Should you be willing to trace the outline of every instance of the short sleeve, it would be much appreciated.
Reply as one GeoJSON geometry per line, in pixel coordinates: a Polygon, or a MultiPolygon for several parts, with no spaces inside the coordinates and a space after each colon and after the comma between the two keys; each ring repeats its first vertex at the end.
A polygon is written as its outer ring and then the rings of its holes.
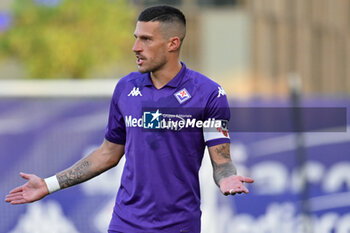
{"type": "Polygon", "coordinates": [[[203,133],[205,142],[208,147],[218,145],[224,143],[230,143],[230,139],[229,134],[228,125],[230,118],[230,111],[228,102],[226,94],[224,90],[221,86],[217,86],[217,89],[213,91],[210,95],[205,111],[205,120],[214,120],[219,122],[220,126],[216,125],[212,128],[203,128],[203,133]]]}
{"type": "Polygon", "coordinates": [[[110,105],[109,115],[108,122],[105,132],[105,138],[109,141],[117,144],[121,144],[124,145],[126,141],[126,131],[124,119],[119,107],[119,98],[121,89],[116,86],[110,105]]]}

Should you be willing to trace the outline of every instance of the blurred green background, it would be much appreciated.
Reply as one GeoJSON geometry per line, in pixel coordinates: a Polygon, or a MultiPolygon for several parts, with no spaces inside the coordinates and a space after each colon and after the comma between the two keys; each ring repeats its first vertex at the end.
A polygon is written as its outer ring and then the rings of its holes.
{"type": "MultiPolygon", "coordinates": [[[[12,20],[10,28],[3,32],[0,41],[2,62],[15,59],[22,70],[23,78],[49,79],[58,78],[85,78],[92,77],[94,72],[102,72],[115,64],[119,64],[119,69],[130,65],[130,47],[132,43],[132,35],[135,18],[135,11],[124,0],[116,1],[101,0],[53,1],[15,0],[10,7],[10,12],[12,20]]],[[[11,78],[10,72],[7,78],[11,78]]]]}
{"type": "Polygon", "coordinates": [[[189,67],[207,75],[224,86],[229,95],[238,97],[261,96],[287,96],[290,88],[288,81],[289,77],[295,74],[301,78],[303,93],[310,94],[345,95],[350,93],[350,70],[348,64],[350,60],[349,24],[350,2],[341,0],[334,1],[328,0],[263,0],[259,1],[239,0],[169,0],[165,1],[153,0],[73,0],[2,0],[0,4],[0,79],[5,80],[32,79],[118,79],[136,69],[134,56],[131,50],[134,39],[133,32],[137,15],[144,7],[155,4],[171,4],[183,9],[188,21],[188,33],[182,50],[182,59],[189,67]]]}

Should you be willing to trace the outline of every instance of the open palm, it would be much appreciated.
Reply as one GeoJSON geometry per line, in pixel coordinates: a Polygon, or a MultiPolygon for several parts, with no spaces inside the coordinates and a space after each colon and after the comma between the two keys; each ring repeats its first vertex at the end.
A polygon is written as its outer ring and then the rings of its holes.
{"type": "Polygon", "coordinates": [[[10,203],[13,204],[21,204],[33,202],[41,199],[47,195],[49,194],[49,192],[45,183],[43,179],[37,176],[32,174],[20,173],[20,176],[25,179],[28,180],[25,184],[14,189],[10,191],[10,193],[6,196],[5,201],[10,203]]]}
{"type": "Polygon", "coordinates": [[[235,175],[233,175],[222,179],[220,182],[220,188],[221,192],[225,195],[235,195],[236,193],[241,194],[241,193],[245,193],[247,194],[249,192],[247,188],[244,185],[244,183],[253,183],[254,181],[252,178],[248,177],[239,176],[235,175]]]}

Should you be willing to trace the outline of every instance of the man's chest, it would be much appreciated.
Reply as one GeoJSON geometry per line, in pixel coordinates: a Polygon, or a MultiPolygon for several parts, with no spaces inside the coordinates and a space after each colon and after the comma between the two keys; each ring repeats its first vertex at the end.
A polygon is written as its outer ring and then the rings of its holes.
{"type": "Polygon", "coordinates": [[[136,128],[157,129],[166,126],[174,126],[180,129],[182,123],[192,119],[201,119],[204,117],[205,101],[201,94],[194,88],[190,86],[181,86],[177,88],[172,88],[156,89],[153,87],[141,87],[129,86],[124,89],[119,99],[118,106],[123,117],[127,128],[136,128]]]}
{"type": "Polygon", "coordinates": [[[205,107],[205,100],[200,92],[193,87],[189,86],[183,86],[176,88],[168,88],[156,89],[153,87],[143,87],[129,86],[124,89],[119,98],[118,106],[122,113],[123,114],[129,114],[138,115],[142,113],[145,108],[157,108],[155,109],[164,108],[184,109],[197,108],[201,108],[205,107]]]}

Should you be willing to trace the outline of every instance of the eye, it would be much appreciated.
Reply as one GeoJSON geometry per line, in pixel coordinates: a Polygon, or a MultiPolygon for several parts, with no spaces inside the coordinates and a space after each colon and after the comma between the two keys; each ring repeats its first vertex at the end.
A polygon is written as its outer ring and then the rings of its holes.
{"type": "Polygon", "coordinates": [[[146,41],[150,41],[151,39],[151,38],[147,36],[144,36],[140,37],[141,40],[146,41]]]}

